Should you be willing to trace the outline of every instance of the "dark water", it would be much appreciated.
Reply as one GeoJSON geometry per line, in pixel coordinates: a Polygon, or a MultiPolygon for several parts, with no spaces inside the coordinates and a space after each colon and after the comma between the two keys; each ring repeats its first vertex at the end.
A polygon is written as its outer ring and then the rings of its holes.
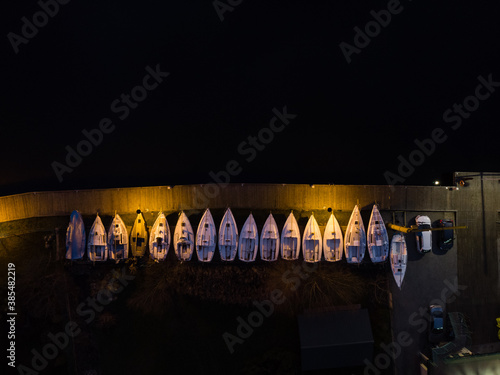
{"type": "MultiPolygon", "coordinates": [[[[229,162],[238,162],[238,173],[230,178],[234,182],[368,184],[387,185],[386,172],[399,174],[400,156],[407,160],[414,156],[414,170],[404,174],[399,184],[428,185],[454,171],[497,170],[496,138],[490,135],[498,117],[499,54],[495,46],[500,10],[497,3],[450,6],[423,3],[401,1],[392,15],[387,12],[388,3],[368,4],[325,2],[312,5],[302,2],[268,4],[260,2],[234,4],[221,17],[213,2],[163,4],[149,0],[139,6],[131,1],[103,4],[98,12],[93,4],[65,4],[16,51],[7,37],[2,47],[3,58],[1,105],[2,133],[0,195],[37,190],[57,190],[132,186],[203,183],[211,181],[210,174],[226,170],[229,162]],[[388,21],[361,47],[356,30],[364,30],[380,16],[388,21]],[[151,69],[170,73],[143,97],[139,94],[153,83],[144,79],[151,69]],[[423,155],[417,144],[429,140],[436,129],[443,129],[445,141],[433,144],[423,155]],[[86,132],[94,132],[106,118],[113,125],[89,147],[86,132]],[[347,43],[359,49],[347,59],[339,45],[347,43]],[[478,91],[482,99],[475,98],[480,76],[494,82],[478,91]],[[80,151],[81,160],[67,161],[68,148],[80,151]],[[54,171],[54,162],[71,169],[61,174],[61,183],[54,171]],[[451,109],[454,120],[444,116],[451,109]],[[273,122],[278,110],[282,118],[273,122]],[[461,106],[463,115],[452,109],[461,106]]],[[[30,22],[40,9],[39,3],[25,4],[10,3],[1,15],[4,34],[23,35],[23,16],[30,22]]]]}

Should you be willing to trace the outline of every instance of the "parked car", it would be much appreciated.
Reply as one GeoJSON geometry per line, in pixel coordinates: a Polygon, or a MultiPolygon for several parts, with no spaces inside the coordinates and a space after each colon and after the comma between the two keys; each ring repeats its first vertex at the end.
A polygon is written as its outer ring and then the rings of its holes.
{"type": "Polygon", "coordinates": [[[431,343],[437,343],[443,340],[445,335],[445,328],[444,330],[445,322],[445,314],[441,305],[432,305],[429,307],[430,313],[430,318],[429,341],[431,343]]]}
{"type": "MultiPolygon", "coordinates": [[[[419,252],[424,253],[430,252],[432,248],[432,231],[421,231],[419,232],[415,232],[416,237],[417,249],[419,252]]],[[[418,215],[415,220],[417,225],[419,229],[431,229],[431,221],[429,217],[422,215],[418,215]]]]}
{"type": "MultiPolygon", "coordinates": [[[[454,233],[453,229],[448,229],[450,230],[444,230],[438,231],[437,236],[438,234],[438,240],[439,248],[444,251],[450,250],[453,246],[454,238],[454,233]]],[[[442,219],[437,222],[438,226],[443,228],[448,227],[453,227],[453,221],[451,220],[444,220],[442,219]]]]}

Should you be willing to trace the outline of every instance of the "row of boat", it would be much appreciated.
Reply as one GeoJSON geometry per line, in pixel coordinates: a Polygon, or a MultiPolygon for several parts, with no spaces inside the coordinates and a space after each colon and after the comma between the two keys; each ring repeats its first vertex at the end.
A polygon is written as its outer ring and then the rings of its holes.
{"type": "MultiPolygon", "coordinates": [[[[400,288],[405,272],[407,259],[405,237],[399,234],[394,235],[390,247],[386,228],[377,206],[373,206],[367,233],[359,210],[356,204],[351,215],[344,238],[339,224],[333,212],[327,222],[323,236],[314,215],[310,216],[301,239],[299,228],[292,211],[289,215],[280,234],[278,227],[272,213],[268,216],[259,238],[257,226],[251,212],[246,220],[240,233],[230,207],[226,210],[219,227],[218,237],[215,224],[209,208],[204,212],[195,234],[188,218],[184,212],[180,212],[173,236],[173,247],[179,261],[189,261],[196,249],[198,260],[202,262],[211,262],[217,245],[222,261],[233,261],[238,253],[239,260],[246,262],[255,261],[260,247],[260,258],[265,261],[277,261],[279,253],[283,259],[294,260],[299,258],[302,244],[303,257],[306,262],[319,262],[323,256],[326,261],[333,262],[340,261],[345,253],[347,263],[362,263],[367,247],[372,262],[376,263],[385,262],[391,249],[391,266],[396,282],[400,288]]],[[[115,215],[107,233],[98,214],[89,232],[87,245],[83,220],[78,210],[72,212],[66,238],[66,259],[80,259],[84,257],[86,248],[88,256],[91,261],[121,260],[129,257],[129,248],[133,256],[143,256],[149,248],[150,258],[160,261],[165,260],[171,244],[171,233],[165,214],[160,211],[151,229],[149,239],[143,216],[139,211],[129,238],[125,224],[118,214],[115,215]]]]}

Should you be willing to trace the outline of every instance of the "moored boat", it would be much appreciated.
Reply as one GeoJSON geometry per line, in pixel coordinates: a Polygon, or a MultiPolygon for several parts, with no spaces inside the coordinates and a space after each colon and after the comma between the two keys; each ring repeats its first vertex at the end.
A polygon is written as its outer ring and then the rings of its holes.
{"type": "Polygon", "coordinates": [[[323,238],[323,250],[324,256],[326,261],[333,262],[339,261],[342,259],[344,250],[343,243],[343,237],[341,229],[339,224],[334,214],[332,213],[326,225],[323,238]]]}
{"type": "Polygon", "coordinates": [[[318,262],[321,260],[322,252],[322,238],[320,230],[317,222],[313,215],[311,215],[305,228],[303,236],[303,242],[302,244],[304,259],[307,262],[318,262]]]}
{"type": "Polygon", "coordinates": [[[147,232],[145,222],[142,214],[139,209],[137,212],[137,216],[134,223],[133,227],[131,231],[131,239],[130,244],[132,255],[137,257],[141,257],[145,254],[147,247],[147,232]]]}
{"type": "Polygon", "coordinates": [[[258,243],[259,239],[258,235],[258,231],[253,215],[250,213],[243,226],[239,238],[239,243],[238,247],[239,253],[239,260],[246,262],[251,262],[255,260],[258,249],[258,243]]]}
{"type": "Polygon", "coordinates": [[[281,258],[288,260],[294,260],[298,259],[300,254],[301,240],[300,230],[299,229],[298,224],[294,216],[292,211],[289,215],[284,225],[281,235],[280,247],[281,249],[281,258]]]}
{"type": "Polygon", "coordinates": [[[128,258],[129,245],[127,229],[123,221],[119,215],[115,213],[115,216],[110,226],[108,233],[108,258],[116,261],[126,259],[128,258]]]}
{"type": "Polygon", "coordinates": [[[108,257],[107,234],[104,226],[98,214],[89,232],[87,244],[87,250],[88,256],[91,261],[106,261],[108,257]]]}
{"type": "Polygon", "coordinates": [[[373,263],[383,262],[387,259],[389,252],[389,243],[387,231],[385,224],[381,215],[376,205],[373,205],[372,211],[368,227],[367,235],[367,239],[368,251],[371,259],[373,263]]]}
{"type": "Polygon", "coordinates": [[[185,213],[181,211],[175,228],[174,235],[174,244],[175,250],[177,257],[180,261],[190,261],[194,250],[194,233],[192,227],[188,218],[185,213]]]}
{"type": "Polygon", "coordinates": [[[70,221],[66,233],[66,259],[76,260],[77,259],[82,259],[85,253],[85,248],[86,240],[85,229],[82,217],[80,213],[75,209],[70,216],[70,221]]]}
{"type": "Polygon", "coordinates": [[[216,228],[211,214],[209,209],[207,208],[202,217],[199,223],[196,236],[196,248],[197,252],[198,260],[202,262],[210,262],[212,259],[215,251],[216,243],[216,228]]]}
{"type": "Polygon", "coordinates": [[[364,257],[365,252],[366,248],[366,234],[361,214],[357,205],[356,204],[349,220],[345,235],[344,247],[345,251],[345,256],[348,263],[361,263],[364,257]]]}
{"type": "Polygon", "coordinates": [[[262,230],[260,241],[260,251],[261,259],[267,261],[273,261],[277,260],[280,246],[280,237],[278,228],[275,220],[272,214],[270,213],[266,221],[262,230]]]}
{"type": "Polygon", "coordinates": [[[170,229],[166,217],[164,213],[160,211],[152,227],[150,232],[149,243],[149,247],[150,257],[155,260],[161,261],[165,260],[170,246],[171,236],[170,229]]]}
{"type": "Polygon", "coordinates": [[[227,208],[220,225],[219,232],[218,246],[221,258],[224,261],[233,261],[237,253],[239,240],[238,229],[233,215],[230,209],[231,208],[227,208]]]}
{"type": "Polygon", "coordinates": [[[391,267],[394,278],[397,285],[400,290],[405,275],[407,263],[407,249],[404,235],[399,233],[393,235],[391,243],[391,252],[390,256],[391,260],[391,267]]]}

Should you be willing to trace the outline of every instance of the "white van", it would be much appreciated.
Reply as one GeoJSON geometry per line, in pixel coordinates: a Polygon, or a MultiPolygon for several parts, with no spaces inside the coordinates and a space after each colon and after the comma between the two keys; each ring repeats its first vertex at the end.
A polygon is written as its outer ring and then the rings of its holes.
{"type": "MultiPolygon", "coordinates": [[[[432,231],[422,231],[420,232],[415,232],[416,238],[417,250],[422,253],[426,253],[431,251],[432,247],[432,231]]],[[[431,229],[431,219],[427,216],[420,215],[416,217],[416,224],[419,229],[431,229]]]]}

